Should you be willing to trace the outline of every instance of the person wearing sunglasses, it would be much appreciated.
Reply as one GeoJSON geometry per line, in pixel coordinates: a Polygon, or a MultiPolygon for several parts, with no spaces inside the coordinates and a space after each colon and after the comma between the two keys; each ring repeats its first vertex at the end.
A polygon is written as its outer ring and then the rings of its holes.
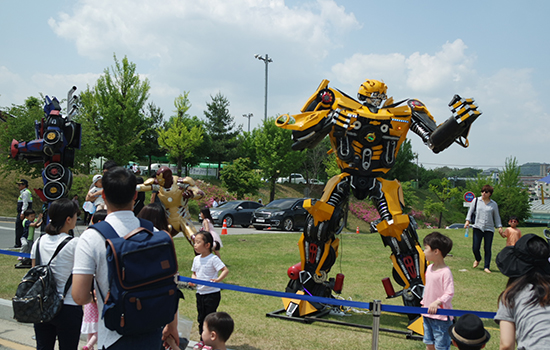
{"type": "Polygon", "coordinates": [[[490,269],[492,244],[493,240],[495,227],[497,227],[501,236],[502,234],[502,225],[497,203],[490,198],[493,192],[493,187],[489,185],[484,185],[481,191],[482,195],[474,200],[473,205],[471,205],[467,215],[464,227],[467,228],[471,225],[473,229],[473,241],[472,248],[475,259],[473,264],[473,268],[477,267],[481,261],[481,253],[480,255],[481,242],[484,241],[484,272],[491,273],[490,269]]]}
{"type": "Polygon", "coordinates": [[[518,224],[519,224],[518,219],[516,216],[510,216],[509,221],[508,223],[510,227],[507,228],[501,235],[502,237],[507,239],[506,246],[514,246],[519,239],[521,238],[522,234],[521,235],[521,230],[517,228],[518,224]]]}

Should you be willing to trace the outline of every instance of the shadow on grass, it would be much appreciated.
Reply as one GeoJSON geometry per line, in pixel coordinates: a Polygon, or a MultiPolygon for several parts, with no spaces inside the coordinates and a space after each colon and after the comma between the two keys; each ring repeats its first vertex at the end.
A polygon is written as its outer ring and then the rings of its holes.
{"type": "Polygon", "coordinates": [[[240,345],[231,345],[230,348],[234,350],[258,350],[262,349],[248,344],[242,344],[240,345]]]}

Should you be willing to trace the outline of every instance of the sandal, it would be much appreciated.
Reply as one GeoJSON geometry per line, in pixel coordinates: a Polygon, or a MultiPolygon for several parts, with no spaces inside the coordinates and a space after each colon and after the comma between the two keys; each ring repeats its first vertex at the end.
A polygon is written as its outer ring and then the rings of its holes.
{"type": "Polygon", "coordinates": [[[198,342],[194,345],[193,350],[201,350],[206,347],[205,346],[203,341],[200,341],[198,342]]]}

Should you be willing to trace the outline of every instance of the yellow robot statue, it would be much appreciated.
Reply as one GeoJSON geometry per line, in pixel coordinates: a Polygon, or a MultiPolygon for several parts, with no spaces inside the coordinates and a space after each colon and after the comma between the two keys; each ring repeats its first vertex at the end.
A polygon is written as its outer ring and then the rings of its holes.
{"type": "Polygon", "coordinates": [[[188,203],[189,199],[199,199],[204,196],[204,192],[197,187],[194,180],[190,177],[183,178],[172,175],[172,171],[167,166],[162,166],[157,170],[155,178],[148,179],[142,184],[137,186],[137,191],[141,192],[154,190],[158,192],[157,196],[165,208],[168,218],[168,222],[171,227],[171,233],[173,237],[181,231],[193,247],[193,235],[197,232],[192,222],[188,207],[188,203]]]}
{"type": "MultiPolygon", "coordinates": [[[[329,81],[323,80],[317,90],[309,99],[297,115],[281,115],[276,120],[276,126],[292,130],[293,150],[313,148],[328,134],[332,145],[331,153],[335,153],[338,165],[342,172],[327,182],[321,199],[304,201],[304,206],[309,212],[307,224],[299,242],[300,263],[290,268],[288,274],[291,279],[285,291],[293,293],[298,292],[319,296],[330,297],[335,281],[326,277],[338,255],[339,235],[344,227],[350,190],[356,198],[360,200],[370,197],[382,219],[376,226],[385,246],[390,246],[394,280],[404,288],[396,294],[402,296],[405,306],[419,306],[423,295],[426,261],[416,233],[414,221],[402,211],[404,204],[401,186],[397,180],[389,181],[380,177],[389,171],[395,163],[397,154],[410,129],[419,135],[427,146],[437,154],[455,142],[464,147],[468,146],[467,138],[471,125],[481,114],[473,99],[464,99],[456,94],[449,104],[453,116],[439,126],[423,103],[415,99],[408,99],[396,102],[386,96],[387,86],[382,82],[375,80],[366,80],[359,88],[358,101],[336,89],[328,87],[329,81]]],[[[295,314],[290,312],[286,304],[287,314],[295,314]]]]}

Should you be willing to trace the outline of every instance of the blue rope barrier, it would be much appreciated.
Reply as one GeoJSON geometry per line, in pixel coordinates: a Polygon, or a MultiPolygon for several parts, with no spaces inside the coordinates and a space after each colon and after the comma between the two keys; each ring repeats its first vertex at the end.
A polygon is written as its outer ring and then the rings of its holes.
{"type": "Polygon", "coordinates": [[[8,250],[4,250],[0,249],[0,254],[15,256],[25,258],[30,258],[30,254],[28,253],[24,253],[16,252],[8,250]]]}
{"type": "MultiPolygon", "coordinates": [[[[361,302],[320,297],[309,295],[304,295],[275,291],[221,283],[199,280],[183,276],[179,276],[178,281],[195,283],[227,290],[283,298],[303,300],[312,302],[365,309],[371,309],[371,303],[367,302],[361,302]]],[[[428,308],[392,305],[387,305],[381,304],[381,310],[383,311],[404,314],[428,314],[428,308]]],[[[459,317],[467,313],[471,313],[476,315],[481,318],[492,319],[496,316],[496,312],[490,312],[450,309],[438,309],[437,314],[459,317]]],[[[0,254],[8,255],[26,258],[30,258],[30,254],[0,249],[0,254]]]]}
{"type": "MultiPolygon", "coordinates": [[[[321,297],[288,293],[255,288],[245,287],[208,281],[199,280],[183,276],[179,276],[179,280],[185,282],[189,282],[227,290],[278,297],[283,298],[303,300],[311,302],[367,309],[371,309],[371,303],[336,299],[321,297]]],[[[382,305],[382,311],[404,314],[428,314],[428,308],[415,307],[391,305],[382,305]]],[[[459,317],[467,313],[471,313],[476,315],[481,318],[493,319],[496,314],[495,312],[487,312],[466,310],[448,309],[438,309],[437,314],[459,317]]]]}

